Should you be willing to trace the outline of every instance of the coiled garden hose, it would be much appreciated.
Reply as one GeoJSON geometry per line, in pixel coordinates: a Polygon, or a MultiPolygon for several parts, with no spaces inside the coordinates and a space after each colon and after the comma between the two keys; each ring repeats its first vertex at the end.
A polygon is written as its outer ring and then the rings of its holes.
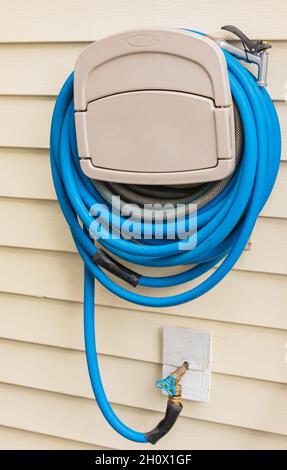
{"type": "MultiPolygon", "coordinates": [[[[153,268],[175,266],[188,266],[182,273],[165,276],[149,276],[141,275],[125,267],[110,256],[101,248],[96,247],[88,232],[94,219],[89,210],[96,203],[104,203],[103,194],[80,169],[75,132],[73,97],[73,73],[68,77],[58,97],[53,114],[51,129],[51,164],[54,183],[61,208],[70,228],[76,246],[84,262],[84,324],[86,353],[90,377],[96,400],[105,418],[116,431],[128,439],[141,443],[156,442],[173,424],[181,409],[169,406],[164,420],[150,433],[137,432],[125,425],[115,414],[107,399],[101,380],[96,350],[94,315],[94,278],[114,294],[130,302],[149,307],[163,307],[174,306],[196,299],[210,290],[222,280],[238,260],[248,241],[256,221],[272,190],[278,170],[281,150],[280,128],[274,106],[265,88],[258,86],[255,79],[235,57],[224,51],[228,69],[232,95],[241,116],[244,139],[240,162],[231,178],[219,194],[197,211],[197,243],[194,249],[182,251],[179,240],[140,240],[126,239],[124,235],[120,238],[99,239],[99,243],[113,255],[127,262],[153,268]],[[106,274],[107,269],[132,284],[152,288],[161,288],[183,284],[211,271],[208,277],[194,287],[175,295],[158,297],[152,295],[146,296],[124,288],[106,274]]],[[[139,233],[144,233],[143,221],[136,222],[139,233]]],[[[124,225],[125,218],[119,215],[115,218],[120,226],[124,225]]],[[[110,212],[106,220],[107,227],[112,221],[110,212]]],[[[169,229],[170,220],[165,220],[165,228],[169,229]]]]}

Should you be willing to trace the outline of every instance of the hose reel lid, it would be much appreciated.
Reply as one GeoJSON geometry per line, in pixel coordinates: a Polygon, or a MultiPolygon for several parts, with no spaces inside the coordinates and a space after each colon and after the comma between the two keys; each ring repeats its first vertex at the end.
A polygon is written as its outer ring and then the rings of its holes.
{"type": "Polygon", "coordinates": [[[235,154],[233,107],[225,58],[219,46],[209,38],[193,33],[180,30],[162,29],[152,29],[120,33],[95,42],[81,53],[75,66],[74,85],[74,99],[77,141],[81,167],[84,173],[91,178],[106,181],[135,184],[188,184],[222,179],[233,171],[235,164],[235,154]]]}

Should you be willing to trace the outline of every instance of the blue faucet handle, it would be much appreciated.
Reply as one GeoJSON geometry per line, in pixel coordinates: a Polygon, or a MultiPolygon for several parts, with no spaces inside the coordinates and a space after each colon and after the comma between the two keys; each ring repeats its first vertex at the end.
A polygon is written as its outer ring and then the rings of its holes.
{"type": "Polygon", "coordinates": [[[175,377],[172,375],[168,375],[166,378],[156,381],[156,387],[157,387],[166,391],[169,396],[175,396],[176,392],[175,383],[175,377]]]}

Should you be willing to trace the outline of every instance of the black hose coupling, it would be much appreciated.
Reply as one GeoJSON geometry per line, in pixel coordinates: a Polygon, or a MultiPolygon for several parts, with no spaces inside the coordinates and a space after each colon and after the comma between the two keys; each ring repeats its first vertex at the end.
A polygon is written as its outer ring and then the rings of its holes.
{"type": "Polygon", "coordinates": [[[134,271],[128,268],[116,260],[103,250],[102,249],[98,249],[92,258],[92,262],[108,271],[112,274],[123,280],[134,287],[138,285],[141,275],[134,271]]]}

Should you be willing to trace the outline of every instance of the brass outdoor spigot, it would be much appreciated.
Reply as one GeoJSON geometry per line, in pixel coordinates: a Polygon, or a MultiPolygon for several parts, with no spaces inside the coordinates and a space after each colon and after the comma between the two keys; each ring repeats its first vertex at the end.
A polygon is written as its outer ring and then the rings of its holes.
{"type": "Polygon", "coordinates": [[[181,379],[188,369],[188,362],[185,361],[182,365],[177,368],[174,372],[170,373],[167,377],[156,382],[156,386],[166,391],[169,396],[168,401],[176,405],[181,406],[182,391],[182,387],[180,383],[181,379]]]}

